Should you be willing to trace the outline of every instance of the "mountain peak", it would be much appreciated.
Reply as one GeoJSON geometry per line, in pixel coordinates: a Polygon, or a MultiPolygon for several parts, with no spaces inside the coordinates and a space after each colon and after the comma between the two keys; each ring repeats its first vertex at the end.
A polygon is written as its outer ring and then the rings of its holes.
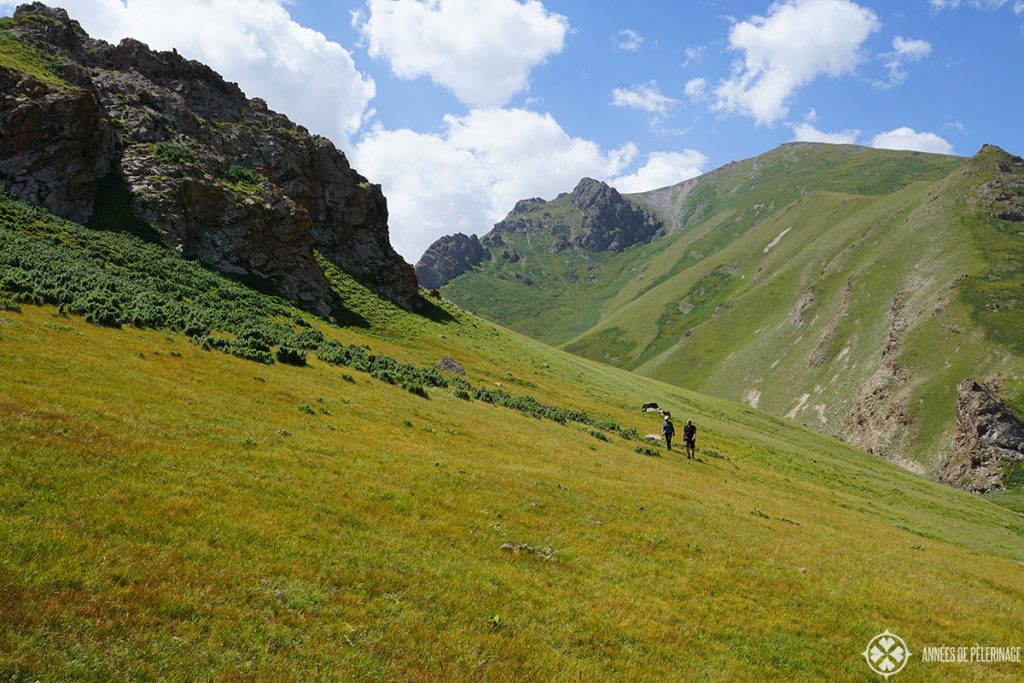
{"type": "Polygon", "coordinates": [[[354,275],[391,300],[409,308],[418,306],[418,287],[412,270],[389,244],[386,201],[380,189],[350,167],[344,154],[327,141],[268,108],[263,100],[251,100],[211,68],[173,52],[155,52],[137,40],[125,39],[117,46],[92,38],[63,10],[35,3],[18,7],[13,18],[0,25],[3,36],[35,59],[0,63],[0,188],[65,218],[101,228],[142,230],[146,236],[218,270],[263,280],[289,298],[324,316],[332,311],[331,293],[315,252],[354,275]]]}

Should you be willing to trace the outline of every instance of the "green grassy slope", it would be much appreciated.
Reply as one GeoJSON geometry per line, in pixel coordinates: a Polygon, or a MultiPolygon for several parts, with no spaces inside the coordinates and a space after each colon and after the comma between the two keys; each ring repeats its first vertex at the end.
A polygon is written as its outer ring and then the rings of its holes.
{"type": "MultiPolygon", "coordinates": [[[[788,421],[554,350],[446,305],[424,318],[396,309],[337,270],[329,275],[352,324],[338,328],[125,235],[89,231],[2,199],[0,287],[7,293],[0,321],[0,679],[61,680],[147,679],[372,680],[389,679],[864,680],[870,675],[860,654],[871,637],[888,627],[906,639],[913,650],[940,643],[1012,644],[1024,629],[1024,523],[1019,515],[960,491],[947,489],[788,421]],[[638,441],[591,424],[558,421],[459,396],[457,386],[427,388],[428,399],[358,369],[328,365],[317,356],[350,345],[421,369],[448,353],[464,365],[473,388],[505,391],[649,433],[659,421],[634,409],[651,398],[701,425],[698,461],[637,453],[638,441]],[[52,274],[71,258],[105,295],[89,301],[68,281],[66,318],[50,303],[52,274]],[[231,355],[284,343],[309,346],[306,366],[255,362],[231,355]],[[109,325],[141,306],[165,315],[111,328],[88,323],[78,314],[107,310],[109,325]],[[195,325],[176,329],[179,312],[195,325]]],[[[917,680],[1018,680],[1016,664],[945,668],[912,660],[904,675],[917,680]]]]}
{"type": "MultiPolygon", "coordinates": [[[[1003,391],[1013,405],[1024,404],[1024,367],[1016,342],[1024,319],[1013,295],[1022,245],[1011,224],[982,218],[973,198],[991,173],[963,174],[961,158],[830,145],[792,144],[745,162],[734,163],[686,185],[682,201],[679,187],[633,196],[633,200],[659,212],[676,230],[675,234],[617,257],[602,256],[617,278],[583,283],[571,295],[594,325],[570,340],[550,319],[541,338],[561,342],[572,352],[688,388],[751,404],[835,435],[922,472],[934,472],[947,450],[955,418],[955,383],[967,376],[1005,375],[1003,391]],[[992,313],[995,298],[1003,305],[992,313]]],[[[495,277],[485,266],[444,287],[445,294],[487,317],[493,312],[463,291],[485,292],[495,277]]],[[[536,335],[536,317],[520,320],[515,308],[499,319],[513,327],[536,335]]],[[[999,162],[993,148],[970,163],[979,169],[999,162]]],[[[519,306],[543,304],[523,294],[519,306]]],[[[543,290],[518,286],[507,295],[543,290]]]]}

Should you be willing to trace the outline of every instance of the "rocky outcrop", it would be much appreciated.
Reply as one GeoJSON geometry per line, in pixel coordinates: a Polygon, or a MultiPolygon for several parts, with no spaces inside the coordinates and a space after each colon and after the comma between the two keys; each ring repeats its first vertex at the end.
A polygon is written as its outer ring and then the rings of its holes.
{"type": "Polygon", "coordinates": [[[210,68],[171,52],[156,52],[130,38],[115,46],[92,39],[64,11],[37,4],[21,6],[1,30],[23,48],[37,52],[37,63],[48,64],[45,75],[0,62],[0,188],[77,222],[88,222],[97,199],[97,187],[121,186],[133,214],[153,227],[165,244],[222,271],[268,280],[285,295],[322,315],[331,312],[331,295],[315,251],[400,305],[413,309],[419,302],[415,273],[389,244],[386,201],[380,189],[351,168],[345,156],[329,142],[272,111],[259,99],[247,99],[236,84],[228,83],[210,68]]]}
{"type": "Polygon", "coordinates": [[[563,193],[550,203],[538,198],[520,200],[504,220],[494,225],[493,230],[481,240],[485,247],[495,247],[504,245],[503,234],[543,232],[555,236],[553,251],[560,251],[571,246],[594,251],[620,251],[634,244],[647,242],[655,236],[665,234],[663,223],[655,215],[623,198],[619,192],[605,183],[584,177],[571,193],[563,193]]]}
{"type": "Polygon", "coordinates": [[[575,245],[595,251],[611,251],[618,252],[634,244],[647,242],[659,232],[664,233],[661,221],[652,214],[635,206],[623,198],[617,190],[600,181],[584,178],[578,184],[571,194],[572,205],[582,213],[580,229],[570,240],[575,245]]]}
{"type": "Polygon", "coordinates": [[[941,468],[939,479],[944,484],[977,492],[1001,490],[1005,487],[1005,479],[1014,467],[1022,467],[1024,459],[1024,423],[1014,415],[999,397],[994,388],[967,378],[957,385],[957,428],[954,436],[953,451],[941,468]]]}
{"type": "Polygon", "coordinates": [[[979,187],[979,196],[993,218],[1015,222],[1024,222],[1024,159],[1018,156],[1009,155],[997,147],[990,145],[984,145],[978,154],[970,163],[968,172],[973,172],[975,166],[991,166],[988,170],[994,178],[979,187]]]}
{"type": "Polygon", "coordinates": [[[492,256],[475,235],[467,236],[461,233],[456,234],[442,237],[429,246],[415,267],[416,275],[421,285],[426,288],[439,288],[460,275],[470,270],[476,265],[492,256]]]}

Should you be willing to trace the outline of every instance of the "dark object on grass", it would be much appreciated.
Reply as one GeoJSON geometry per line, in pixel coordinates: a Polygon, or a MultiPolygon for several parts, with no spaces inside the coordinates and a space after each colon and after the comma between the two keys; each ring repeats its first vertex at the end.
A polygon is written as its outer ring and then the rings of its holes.
{"type": "Polygon", "coordinates": [[[465,375],[465,370],[460,364],[449,356],[445,356],[438,361],[435,365],[437,369],[442,371],[461,375],[465,375]]]}

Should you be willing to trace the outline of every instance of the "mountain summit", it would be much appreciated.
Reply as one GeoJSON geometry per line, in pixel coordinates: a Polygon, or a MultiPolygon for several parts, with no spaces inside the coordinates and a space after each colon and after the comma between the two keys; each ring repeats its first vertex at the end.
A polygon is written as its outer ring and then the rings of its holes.
{"type": "Polygon", "coordinates": [[[535,197],[518,201],[505,219],[494,225],[492,231],[479,239],[459,234],[441,237],[427,249],[415,268],[424,286],[439,287],[492,258],[500,262],[518,260],[519,256],[514,247],[510,252],[506,247],[523,236],[529,241],[539,238],[549,253],[556,254],[570,249],[618,253],[636,244],[648,243],[654,237],[665,234],[664,223],[654,213],[627,200],[614,188],[598,180],[583,177],[571,193],[564,193],[549,202],[535,197]]]}
{"type": "Polygon", "coordinates": [[[412,268],[390,247],[386,201],[379,187],[357,173],[332,143],[270,110],[261,99],[247,99],[236,84],[227,82],[209,67],[172,52],[157,52],[130,38],[115,46],[89,37],[64,11],[36,3],[19,7],[11,19],[0,20],[3,53],[0,74],[0,186],[17,197],[41,205],[60,216],[99,227],[112,227],[128,211],[136,231],[222,271],[259,279],[322,316],[332,311],[331,294],[316,254],[362,279],[384,296],[408,308],[416,306],[418,289],[412,268]]]}

